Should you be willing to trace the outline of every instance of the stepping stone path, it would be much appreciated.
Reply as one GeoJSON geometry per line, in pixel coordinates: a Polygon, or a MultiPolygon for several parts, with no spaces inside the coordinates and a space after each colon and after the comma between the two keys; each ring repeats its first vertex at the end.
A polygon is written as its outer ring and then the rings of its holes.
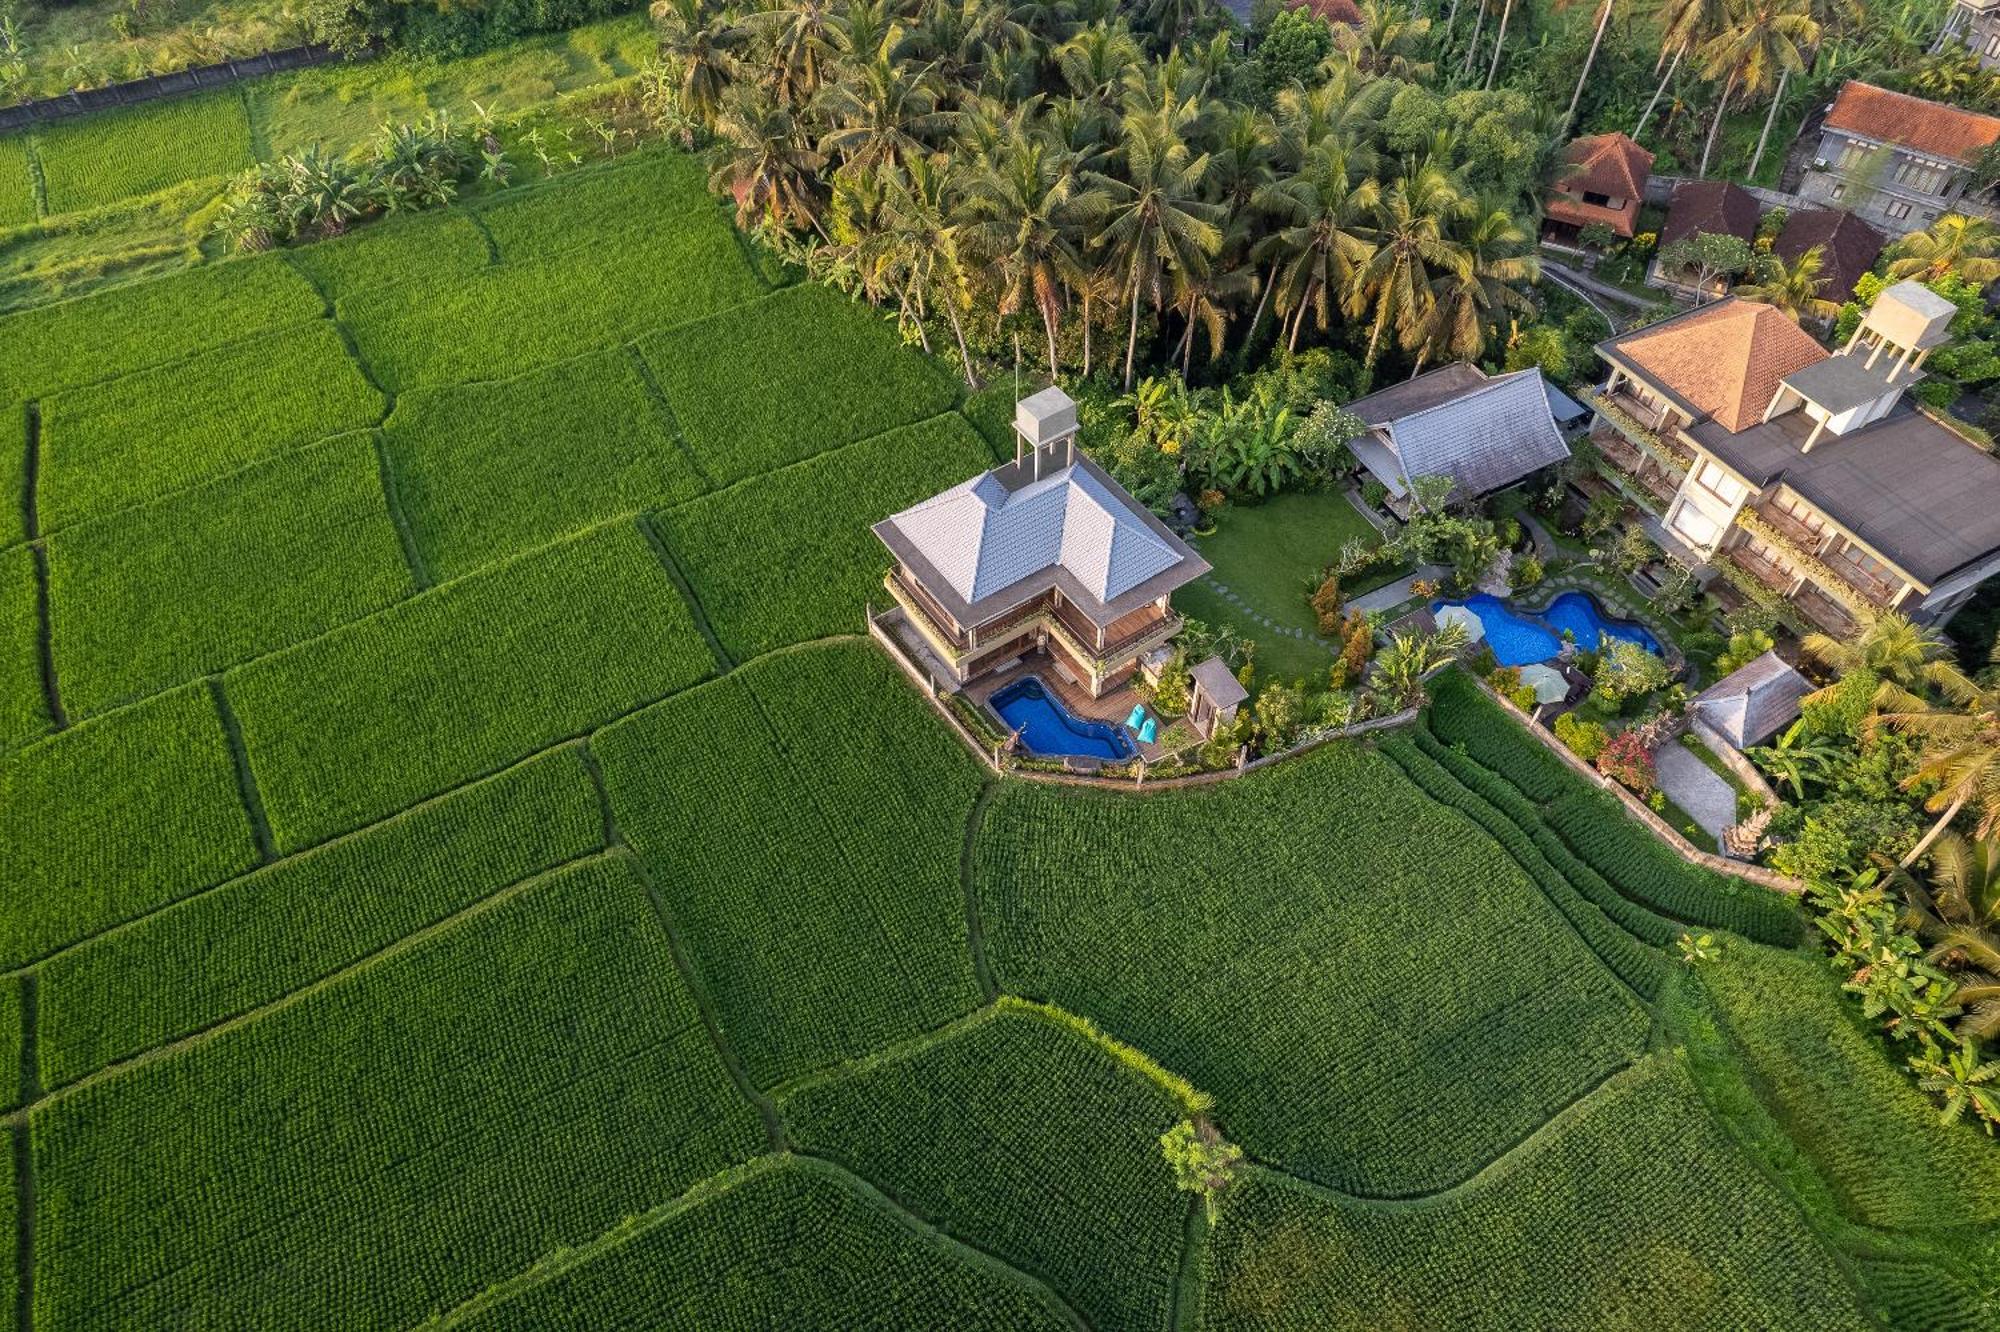
{"type": "Polygon", "coordinates": [[[1339,652],[1315,635],[1309,635],[1300,628],[1280,624],[1258,611],[1237,592],[1210,576],[1204,576],[1200,581],[1242,612],[1243,617],[1275,633],[1317,646],[1330,657],[1337,657],[1339,652]]]}

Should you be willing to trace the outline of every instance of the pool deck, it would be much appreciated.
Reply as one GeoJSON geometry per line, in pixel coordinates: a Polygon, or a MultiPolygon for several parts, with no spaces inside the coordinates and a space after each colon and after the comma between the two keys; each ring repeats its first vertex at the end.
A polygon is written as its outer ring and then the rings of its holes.
{"type": "MultiPolygon", "coordinates": [[[[1031,653],[1019,664],[1003,672],[979,678],[964,689],[964,696],[984,708],[993,695],[1015,681],[1031,675],[1038,677],[1072,714],[1085,720],[1111,723],[1122,727],[1133,708],[1144,701],[1130,684],[1126,685],[1093,700],[1082,687],[1062,677],[1051,660],[1046,655],[1031,653]]],[[[1170,752],[1160,743],[1142,744],[1134,733],[1127,731],[1128,736],[1148,763],[1157,763],[1170,752]]],[[[1162,739],[1169,733],[1170,727],[1162,726],[1158,734],[1162,739]]]]}

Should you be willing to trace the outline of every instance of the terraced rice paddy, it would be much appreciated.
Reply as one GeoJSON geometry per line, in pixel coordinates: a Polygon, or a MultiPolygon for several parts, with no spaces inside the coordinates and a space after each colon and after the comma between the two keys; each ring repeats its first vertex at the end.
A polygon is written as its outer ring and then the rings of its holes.
{"type": "Polygon", "coordinates": [[[0,1288],[44,1332],[101,1327],[848,1328],[1971,1328],[1990,1324],[1992,1287],[1938,1273],[1993,1271],[1993,1165],[1983,1141],[1929,1133],[1926,1103],[1846,1015],[1787,901],[1677,860],[1454,677],[1418,725],[1214,786],[1140,794],[995,780],[860,631],[884,564],[867,524],[990,463],[995,412],[861,305],[766,279],[684,158],[658,152],[462,208],[0,319],[0,696],[0,1061],[16,1144],[0,1288]],[[1174,1182],[1159,1135],[1200,1114],[1250,1157],[1213,1221],[1174,1182]],[[1688,928],[1720,933],[1722,960],[1689,972],[1672,944],[1688,928]]]}

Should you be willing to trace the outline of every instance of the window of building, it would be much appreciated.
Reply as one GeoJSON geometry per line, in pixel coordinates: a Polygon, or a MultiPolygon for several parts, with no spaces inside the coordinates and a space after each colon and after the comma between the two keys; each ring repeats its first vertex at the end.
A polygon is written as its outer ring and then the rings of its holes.
{"type": "Polygon", "coordinates": [[[1995,34],[1987,39],[1984,49],[1984,55],[1988,57],[2000,56],[2000,34],[1995,34]]]}
{"type": "Polygon", "coordinates": [[[1895,585],[1901,581],[1887,565],[1869,555],[1851,543],[1844,543],[1836,553],[1838,559],[1865,576],[1879,583],[1895,585]]]}
{"type": "Polygon", "coordinates": [[[1926,162],[1912,159],[1905,159],[1898,164],[1893,179],[1898,184],[1920,193],[1937,194],[1945,182],[1948,173],[1945,167],[1926,162]]]}
{"type": "Polygon", "coordinates": [[[1584,191],[1583,200],[1587,205],[1603,207],[1609,203],[1609,196],[1600,192],[1584,191]]]}
{"type": "Polygon", "coordinates": [[[1693,505],[1684,503],[1674,513],[1672,524],[1673,530],[1698,548],[1707,548],[1720,532],[1720,523],[1693,505]]]}
{"type": "Polygon", "coordinates": [[[1904,219],[1911,213],[1912,205],[1908,200],[1892,200],[1885,209],[1885,215],[1891,219],[1904,219]]]}
{"type": "Polygon", "coordinates": [[[1713,460],[1704,462],[1696,477],[1697,482],[1705,489],[1727,502],[1733,504],[1742,498],[1745,492],[1744,486],[1713,460]]]}
{"type": "Polygon", "coordinates": [[[1857,165],[1867,153],[1867,146],[1857,141],[1850,140],[1844,145],[1836,164],[1841,169],[1851,168],[1857,165]]]}

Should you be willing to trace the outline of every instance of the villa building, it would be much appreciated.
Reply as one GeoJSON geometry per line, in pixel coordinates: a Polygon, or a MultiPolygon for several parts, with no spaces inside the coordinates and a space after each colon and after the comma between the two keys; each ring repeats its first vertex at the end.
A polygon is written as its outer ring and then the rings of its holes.
{"type": "Polygon", "coordinates": [[[956,688],[1041,654],[1059,679],[1095,700],[1123,686],[1146,655],[1169,641],[1182,625],[1169,604],[1172,592],[1209,571],[1209,564],[1076,448],[1077,405],[1059,389],[1050,387],[1017,404],[1017,458],[885,519],[872,529],[896,561],[885,583],[934,672],[956,688]]]}
{"type": "Polygon", "coordinates": [[[1943,621],[2000,565],[2000,460],[1906,397],[1930,352],[1945,342],[1956,308],[1916,282],[1902,282],[1884,291],[1842,350],[1832,355],[1779,310],[1734,297],[1604,341],[1596,349],[1612,371],[1594,400],[1600,418],[1593,437],[1627,493],[1656,516],[1655,532],[1688,563],[1727,564],[1784,596],[1802,619],[1835,634],[1847,633],[1873,613],[1893,607],[1924,623],[1943,621]]]}
{"type": "Polygon", "coordinates": [[[1821,140],[1798,191],[1811,202],[1848,208],[1892,236],[1924,229],[1948,210],[1988,217],[2000,215],[1985,192],[1971,192],[1970,156],[2000,139],[2000,119],[1851,80],[1844,84],[1821,126],[1821,140]]]}
{"type": "Polygon", "coordinates": [[[1633,238],[1654,156],[1621,132],[1574,138],[1564,151],[1565,165],[1545,199],[1544,238],[1563,244],[1575,244],[1581,227],[1594,223],[1605,223],[1617,237],[1633,238]]]}
{"type": "Polygon", "coordinates": [[[2000,0],[1955,0],[1947,16],[1946,22],[1931,50],[1935,52],[1952,43],[1963,45],[1976,55],[1981,66],[1986,69],[2000,68],[2000,0]]]}
{"type": "Polygon", "coordinates": [[[1800,209],[1791,210],[1773,244],[1773,253],[1789,265],[1796,263],[1803,255],[1817,248],[1822,256],[1818,275],[1824,284],[1817,293],[1823,299],[1838,303],[1852,299],[1858,279],[1871,271],[1887,241],[1880,232],[1852,214],[1840,209],[1800,209]]]}
{"type": "Polygon", "coordinates": [[[1762,211],[1754,195],[1732,181],[1683,181],[1675,188],[1667,215],[1659,234],[1656,252],[1647,274],[1646,283],[1698,299],[1727,291],[1727,278],[1712,281],[1705,292],[1696,290],[1698,275],[1692,270],[1669,270],[1657,255],[1680,241],[1700,234],[1733,236],[1752,245],[1762,211]]]}
{"type": "Polygon", "coordinates": [[[1489,378],[1476,366],[1463,362],[1447,365],[1353,401],[1348,407],[1370,430],[1350,444],[1358,460],[1384,487],[1400,514],[1413,476],[1450,475],[1457,484],[1455,498],[1470,499],[1503,489],[1539,470],[1568,460],[1572,450],[1555,418],[1558,400],[1568,401],[1533,368],[1489,378]]]}

